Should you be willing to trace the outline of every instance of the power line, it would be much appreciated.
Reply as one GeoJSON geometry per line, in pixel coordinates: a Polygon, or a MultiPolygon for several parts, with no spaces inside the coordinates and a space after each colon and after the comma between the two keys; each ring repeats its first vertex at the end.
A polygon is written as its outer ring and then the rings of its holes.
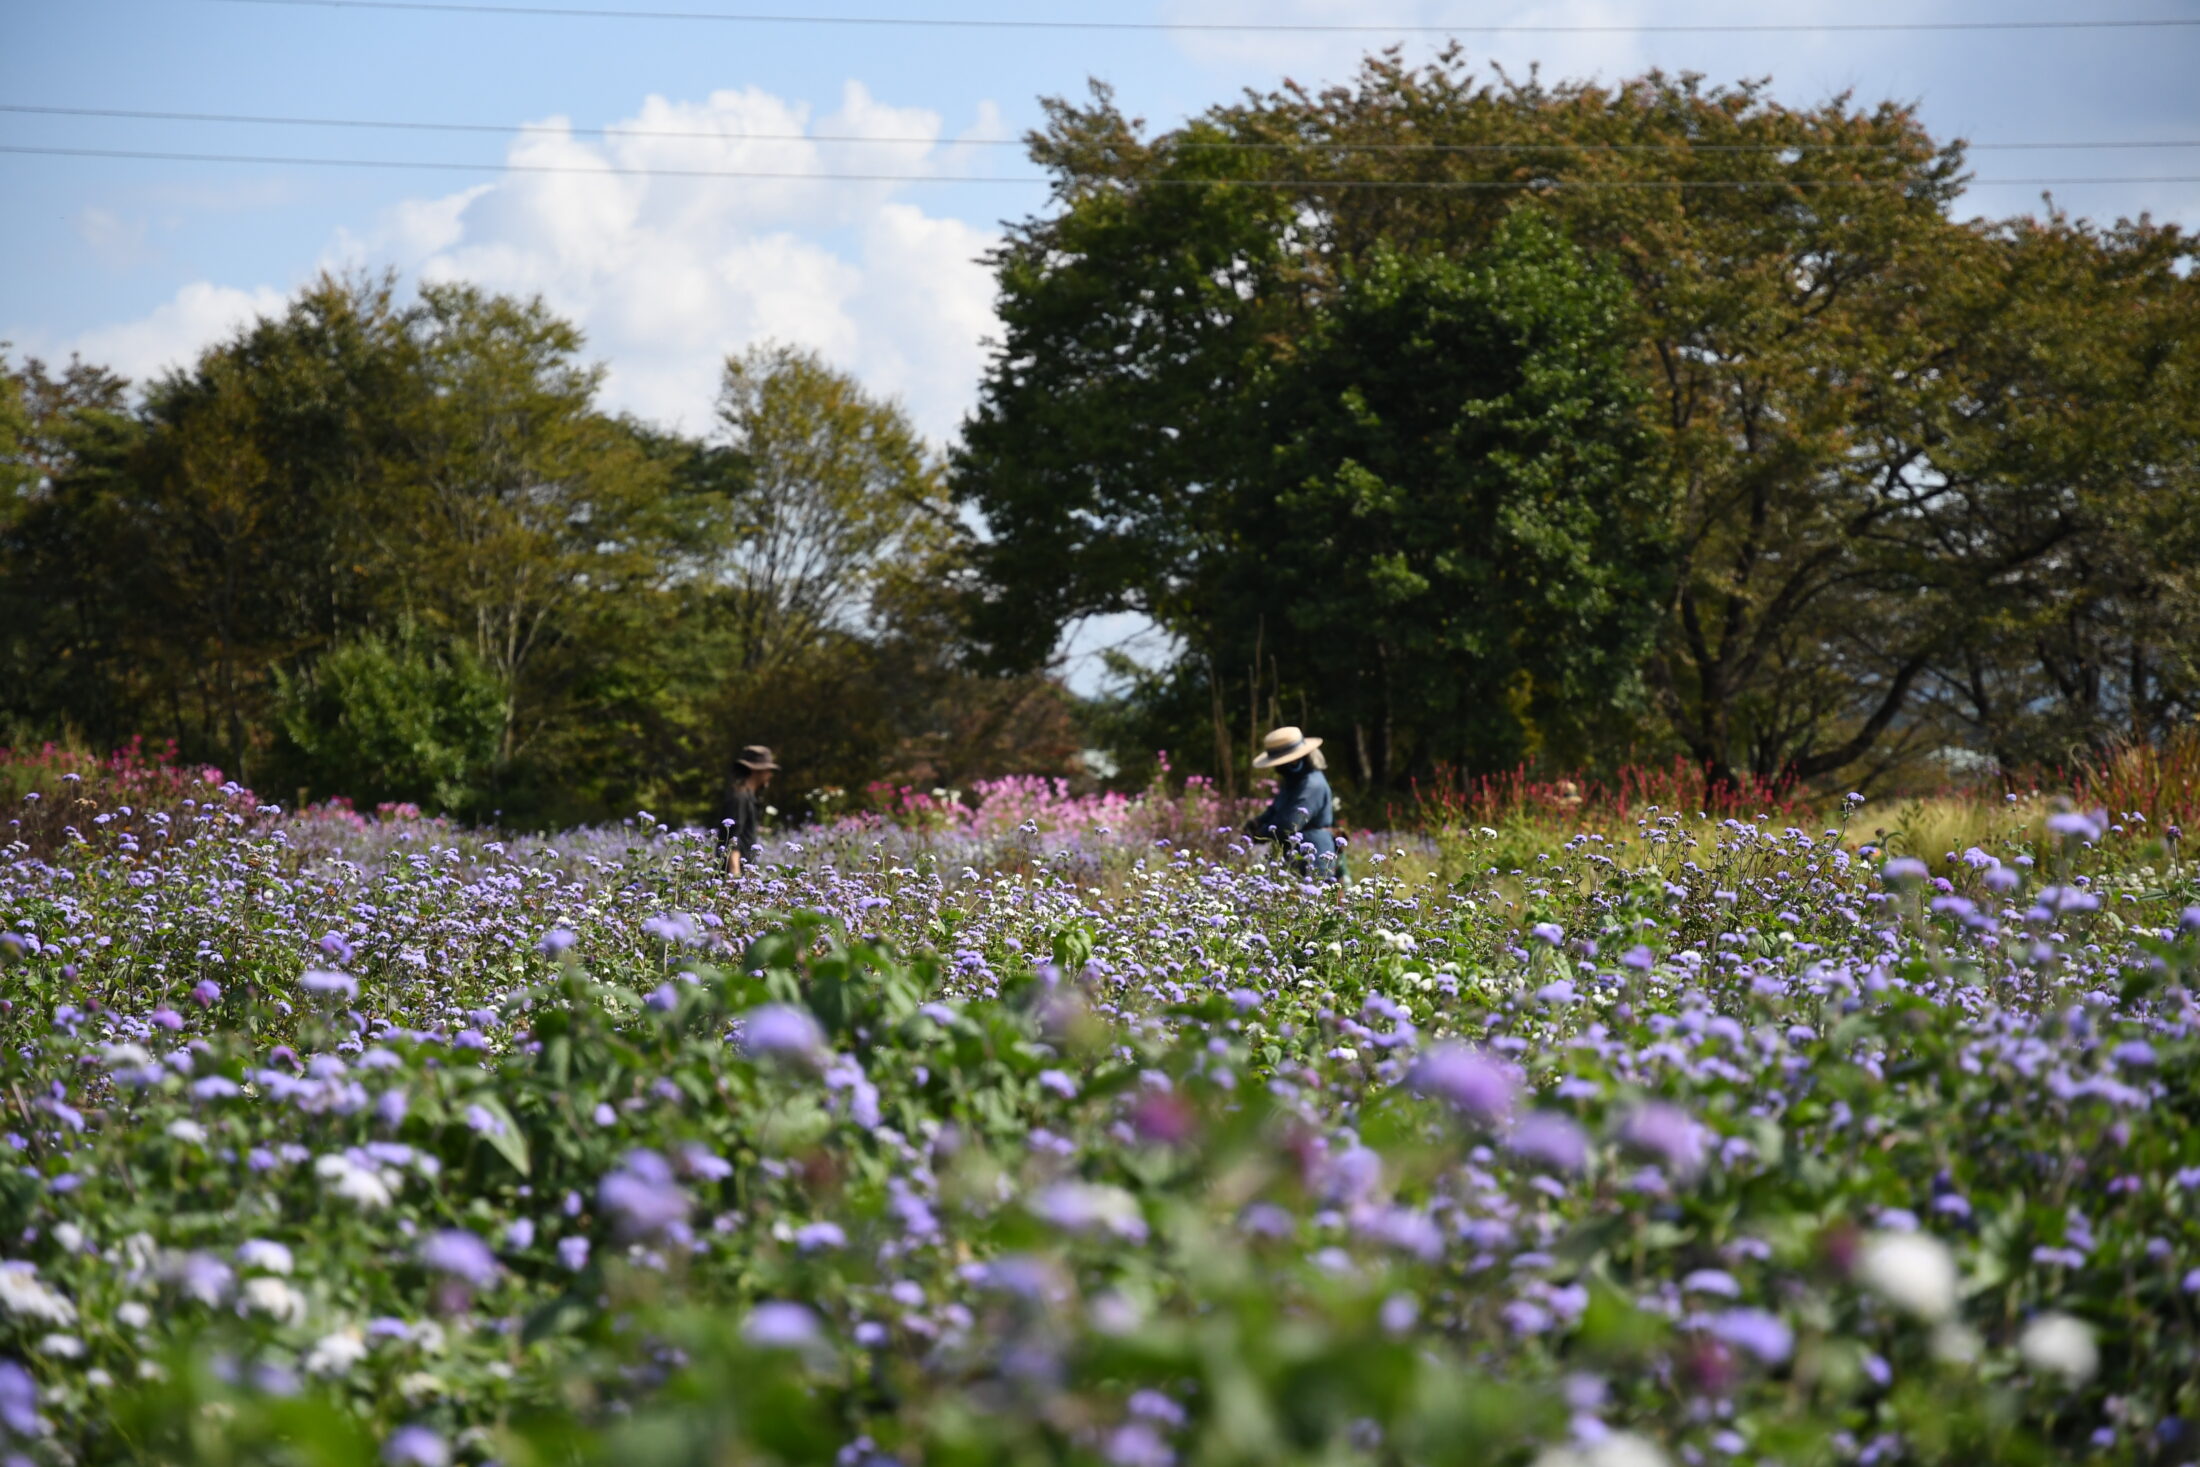
{"type": "Polygon", "coordinates": [[[1565,35],[1649,34],[2007,32],[2200,28],[2200,18],[2171,17],[1972,21],[1610,24],[1433,24],[1156,22],[1006,18],[940,18],[849,15],[829,16],[683,10],[631,10],[573,6],[476,4],[457,0],[218,0],[227,3],[293,8],[440,13],[493,16],[710,22],[764,25],[1022,31],[1303,34],[1510,34],[1565,35]]]}
{"type": "MultiPolygon", "coordinates": [[[[600,177],[771,180],[814,182],[1039,185],[1056,181],[1044,175],[1021,176],[655,168],[582,167],[573,165],[347,158],[53,147],[0,144],[0,154],[87,158],[308,167],[578,175],[600,177]]],[[[1203,187],[1396,189],[1433,191],[1544,188],[1655,189],[1845,188],[1909,187],[1914,179],[1783,179],[1663,180],[1649,179],[1403,180],[1299,178],[1174,178],[1146,176],[1112,181],[1159,187],[1203,187]]],[[[2200,175],[1995,178],[1968,180],[1970,186],[2064,186],[2094,184],[2200,184],[2200,175]]]]}
{"type": "MultiPolygon", "coordinates": [[[[698,129],[669,129],[332,118],[0,103],[0,113],[76,118],[487,134],[534,134],[728,142],[799,142],[894,145],[1024,147],[1021,138],[948,139],[935,136],[877,136],[833,134],[727,132],[698,129]]],[[[1170,139],[1165,146],[1179,151],[1454,153],[1544,152],[1560,149],[1597,153],[1715,152],[1730,153],[1883,152],[1891,145],[1869,143],[1781,144],[1680,142],[1631,144],[1584,143],[1571,141],[1463,143],[1413,142],[1277,142],[1170,139]]],[[[2051,151],[2200,148],[2200,138],[2119,141],[2036,141],[1965,143],[1968,151],[2051,151]]]]}

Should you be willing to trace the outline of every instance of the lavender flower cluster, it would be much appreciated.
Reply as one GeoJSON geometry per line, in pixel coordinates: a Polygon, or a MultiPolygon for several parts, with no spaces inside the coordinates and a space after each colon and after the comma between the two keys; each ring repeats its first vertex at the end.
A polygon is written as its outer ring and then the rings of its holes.
{"type": "Polygon", "coordinates": [[[1503,1462],[1568,1464],[2200,1460],[2200,879],[2177,834],[2105,813],[2065,812],[1981,847],[1892,858],[1831,831],[1650,813],[1625,835],[1580,834],[1557,855],[1451,886],[1366,863],[1350,887],[1312,886],[1230,837],[982,861],[877,827],[780,846],[750,878],[727,882],[708,838],[649,818],[543,841],[428,828],[181,819],[156,844],[85,837],[52,862],[9,851],[0,880],[0,1461],[651,1462],[1503,1462]]]}

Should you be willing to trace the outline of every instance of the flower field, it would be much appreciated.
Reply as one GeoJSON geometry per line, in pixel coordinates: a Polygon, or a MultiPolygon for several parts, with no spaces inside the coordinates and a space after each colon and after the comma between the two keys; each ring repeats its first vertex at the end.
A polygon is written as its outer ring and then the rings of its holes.
{"type": "Polygon", "coordinates": [[[1226,834],[1041,819],[1055,795],[1029,790],[1014,828],[978,833],[851,820],[767,847],[763,871],[729,887],[707,837],[654,822],[507,843],[426,821],[292,818],[229,788],[164,809],[76,810],[50,853],[18,840],[0,864],[0,1458],[8,1462],[797,1464],[1188,1463],[2178,1463],[2200,1459],[2200,876],[2174,828],[2099,812],[2009,815],[1977,846],[1890,858],[1833,826],[1658,812],[1446,885],[1406,840],[1356,842],[1350,888],[1304,886],[1226,834]]]}

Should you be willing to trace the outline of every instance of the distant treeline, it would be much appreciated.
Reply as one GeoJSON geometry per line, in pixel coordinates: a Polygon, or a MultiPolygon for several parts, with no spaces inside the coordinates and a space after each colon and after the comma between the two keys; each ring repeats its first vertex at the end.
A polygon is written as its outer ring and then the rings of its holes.
{"type": "Polygon", "coordinates": [[[1418,69],[1379,55],[1346,87],[1245,98],[1152,137],[1099,87],[1086,104],[1055,100],[1031,151],[1056,177],[1053,202],[996,253],[1003,334],[959,442],[938,458],[896,410],[810,354],[752,346],[730,357],[712,434],[685,438],[604,413],[578,331],[536,303],[444,284],[401,303],[385,280],[328,280],[135,398],[97,366],[16,365],[0,391],[0,738],[162,736],[273,791],[400,798],[525,821],[706,804],[736,743],[798,749],[794,787],[1075,770],[1081,746],[1105,746],[1134,783],[1156,750],[1237,786],[1260,731],[1290,721],[1329,736],[1339,777],[1377,793],[1447,770],[1590,769],[1681,755],[1714,782],[1857,780],[1954,747],[2014,768],[2165,734],[2200,714],[2200,305],[2193,237],[2147,222],[1957,221],[1965,162],[1900,106],[1787,108],[1762,91],[1655,74],[1617,87],[1478,80],[1454,53],[1418,69]],[[1067,626],[1112,611],[1151,617],[1176,651],[1110,704],[1081,706],[1045,673],[1067,626]]]}
{"type": "Polygon", "coordinates": [[[56,736],[103,748],[139,733],[168,738],[273,798],[403,799],[472,816],[548,823],[649,809],[672,816],[708,812],[739,745],[766,742],[791,752],[788,805],[810,788],[887,777],[933,785],[1009,767],[1067,771],[1081,748],[1065,691],[1042,678],[985,678],[958,668],[957,576],[968,546],[936,461],[899,411],[804,352],[762,347],[728,361],[710,441],[673,436],[602,412],[579,332],[539,304],[440,285],[401,305],[386,281],[326,280],[130,403],[123,381],[79,362],[55,376],[35,362],[12,372],[0,586],[0,697],[13,742],[56,736]]]}

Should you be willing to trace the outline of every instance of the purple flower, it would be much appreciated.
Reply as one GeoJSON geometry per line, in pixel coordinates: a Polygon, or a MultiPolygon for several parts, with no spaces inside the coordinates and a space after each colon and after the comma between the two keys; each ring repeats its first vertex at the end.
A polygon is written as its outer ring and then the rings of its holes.
{"type": "Polygon", "coordinates": [[[798,1303],[772,1301],[759,1304],[750,1312],[742,1327],[743,1338],[751,1345],[763,1349],[807,1349],[822,1342],[822,1332],[817,1316],[808,1308],[798,1303]]]}
{"type": "Polygon", "coordinates": [[[816,1061],[825,1049],[825,1037],[815,1018],[806,1010],[783,1004],[768,1004],[750,1011],[743,1020],[742,1042],[744,1048],[751,1056],[816,1061]]]}
{"type": "Polygon", "coordinates": [[[533,1245],[536,1235],[536,1224],[529,1218],[519,1218],[510,1223],[505,1230],[504,1241],[507,1249],[513,1251],[524,1251],[533,1245]]]}
{"type": "Polygon", "coordinates": [[[349,975],[332,970],[310,969],[302,975],[301,984],[307,990],[318,995],[339,997],[348,1001],[357,997],[358,983],[349,975]]]}
{"type": "Polygon", "coordinates": [[[1897,857],[1886,862],[1881,871],[1882,877],[1890,884],[1927,879],[1930,870],[1923,861],[1914,857],[1897,857]]]}
{"type": "Polygon", "coordinates": [[[35,1379],[17,1361],[0,1359],[0,1427],[19,1437],[31,1437],[42,1433],[45,1424],[37,1412],[38,1394],[35,1379]]]}
{"type": "Polygon", "coordinates": [[[210,979],[202,979],[192,988],[190,997],[202,1007],[209,1007],[220,1000],[222,993],[221,986],[210,979]]]}
{"type": "Polygon", "coordinates": [[[2059,812],[2048,815],[2045,823],[2048,830],[2058,835],[2096,844],[2101,838],[2104,824],[2096,817],[2076,812],[2059,812]]]}
{"type": "Polygon", "coordinates": [[[470,1230],[446,1229],[429,1235],[419,1246],[419,1256],[422,1263],[433,1271],[462,1280],[478,1288],[494,1286],[501,1269],[488,1245],[470,1230]]]}
{"type": "Polygon", "coordinates": [[[618,1167],[599,1182],[598,1203],[614,1222],[617,1233],[623,1240],[632,1241],[659,1237],[686,1221],[692,1204],[688,1194],[676,1183],[671,1166],[662,1155],[648,1150],[629,1151],[618,1167]]]}
{"type": "Polygon", "coordinates": [[[1589,1154],[1589,1140],[1582,1128],[1568,1117],[1548,1111],[1537,1111],[1520,1118],[1505,1141],[1508,1148],[1524,1160],[1561,1173],[1578,1173],[1586,1166],[1589,1154]]]}
{"type": "Polygon", "coordinates": [[[1792,1329],[1775,1315],[1759,1309],[1741,1308],[1726,1311],[1714,1317],[1708,1325],[1709,1332],[1727,1344],[1754,1356],[1767,1365],[1776,1365],[1786,1360],[1793,1349],[1794,1338],[1792,1329]]]}
{"type": "Polygon", "coordinates": [[[1619,960],[1623,966],[1639,971],[1648,971],[1654,966],[1654,956],[1648,946],[1636,944],[1623,953],[1619,960]]]}
{"type": "Polygon", "coordinates": [[[1074,1099],[1078,1092],[1077,1083],[1068,1075],[1059,1069],[1049,1069],[1041,1072],[1037,1080],[1042,1088],[1050,1090],[1066,1099],[1074,1099]]]}
{"type": "Polygon", "coordinates": [[[846,1241],[845,1232],[839,1225],[830,1221],[820,1221],[803,1225],[794,1231],[793,1240],[799,1251],[808,1252],[845,1247],[846,1241]]]}
{"type": "Polygon", "coordinates": [[[1564,930],[1556,923],[1544,922],[1533,925],[1530,930],[1532,936],[1548,945],[1555,947],[1564,941],[1564,930]]]}
{"type": "Polygon", "coordinates": [[[732,1175],[734,1169],[728,1161],[699,1143],[690,1142],[680,1147],[678,1152],[679,1170],[682,1175],[691,1179],[714,1182],[723,1180],[732,1175]]]}
{"type": "Polygon", "coordinates": [[[1510,1113],[1519,1086],[1511,1067],[1477,1050],[1458,1044],[1440,1044],[1419,1056],[1408,1075],[1408,1084],[1418,1093],[1442,1099],[1464,1116],[1481,1124],[1495,1124],[1510,1113]]]}
{"type": "Polygon", "coordinates": [[[1653,1101],[1634,1108],[1621,1124],[1620,1138],[1629,1148],[1656,1161],[1669,1172],[1686,1175],[1700,1169],[1706,1157],[1707,1141],[1704,1128],[1684,1111],[1669,1103],[1653,1101]]]}
{"type": "Polygon", "coordinates": [[[569,1271],[578,1272],[586,1266],[590,1253],[590,1242],[586,1237],[568,1236],[558,1240],[557,1251],[561,1262],[569,1271]]]}
{"type": "Polygon", "coordinates": [[[384,1442],[381,1453],[382,1461],[390,1467],[449,1467],[450,1451],[444,1439],[429,1428],[415,1424],[399,1428],[384,1442]]]}
{"type": "Polygon", "coordinates": [[[1147,1235],[1147,1224],[1135,1198],[1119,1187],[1064,1180],[1044,1188],[1031,1198],[1028,1206],[1034,1215],[1070,1233],[1087,1233],[1104,1230],[1130,1242],[1143,1242],[1147,1235]]]}
{"type": "Polygon", "coordinates": [[[1741,1291],[1739,1283],[1727,1271],[1716,1269],[1699,1269],[1691,1272],[1683,1278],[1681,1285],[1684,1292],[1708,1293],[1728,1299],[1739,1298],[1741,1291]]]}
{"type": "Polygon", "coordinates": [[[1146,1423],[1134,1421],[1121,1426],[1108,1436],[1103,1446],[1103,1457],[1113,1467],[1174,1467],[1176,1455],[1154,1428],[1146,1423]]]}
{"type": "Polygon", "coordinates": [[[321,938],[318,944],[320,951],[338,965],[348,965],[354,960],[355,951],[351,943],[342,935],[334,931],[330,931],[321,938]]]}
{"type": "Polygon", "coordinates": [[[538,943],[538,950],[546,956],[555,957],[562,955],[574,947],[578,941],[578,934],[570,929],[559,927],[551,929],[545,933],[538,943]]]}

